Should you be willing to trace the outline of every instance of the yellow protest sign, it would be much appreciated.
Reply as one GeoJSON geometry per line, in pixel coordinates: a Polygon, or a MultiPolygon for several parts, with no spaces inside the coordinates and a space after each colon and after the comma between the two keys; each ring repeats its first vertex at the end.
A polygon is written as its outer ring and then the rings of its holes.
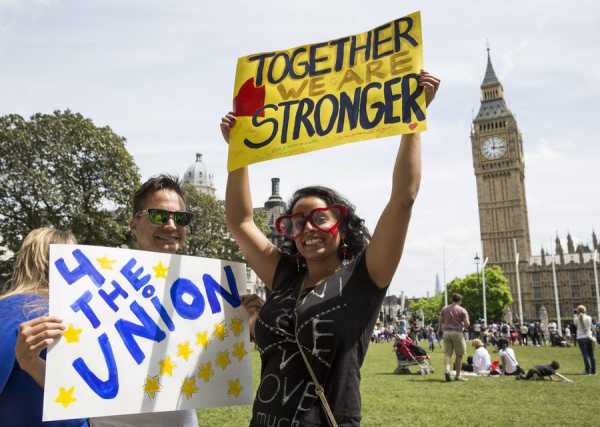
{"type": "Polygon", "coordinates": [[[228,162],[229,172],[253,163],[363,140],[426,130],[426,113],[424,90],[417,85],[418,75],[422,67],[422,42],[420,12],[416,12],[360,34],[285,50],[262,53],[243,57],[238,60],[234,92],[234,110],[238,121],[231,131],[228,162]]]}

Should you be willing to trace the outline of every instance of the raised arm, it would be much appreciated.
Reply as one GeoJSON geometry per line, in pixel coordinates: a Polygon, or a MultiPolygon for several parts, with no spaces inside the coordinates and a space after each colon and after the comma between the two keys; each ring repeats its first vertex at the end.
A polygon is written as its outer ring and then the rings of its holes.
{"type": "MultiPolygon", "coordinates": [[[[419,188],[421,177],[421,144],[420,133],[402,135],[401,141],[394,168],[391,194],[390,199],[380,217],[374,232],[373,237],[367,249],[366,260],[369,273],[377,286],[381,288],[387,287],[391,281],[398,265],[402,254],[413,205],[419,188]]],[[[419,80],[419,85],[425,89],[427,105],[434,97],[440,82],[436,77],[422,70],[419,80]]]]}
{"type": "MultiPolygon", "coordinates": [[[[251,196],[249,183],[248,168],[244,167],[229,173],[227,182],[225,202],[227,227],[237,242],[244,257],[249,265],[266,285],[270,289],[277,264],[280,257],[280,252],[263,233],[254,222],[251,196]]],[[[222,119],[221,130],[226,141],[229,142],[229,131],[235,124],[235,117],[233,113],[229,113],[222,119]]]]}

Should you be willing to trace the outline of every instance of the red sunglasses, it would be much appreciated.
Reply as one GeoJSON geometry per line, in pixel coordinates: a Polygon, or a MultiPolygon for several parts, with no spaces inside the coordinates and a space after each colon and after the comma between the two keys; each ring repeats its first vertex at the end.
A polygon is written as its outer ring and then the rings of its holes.
{"type": "Polygon", "coordinates": [[[289,238],[293,239],[299,236],[303,231],[307,222],[320,231],[334,235],[338,230],[341,219],[347,215],[348,210],[346,206],[335,204],[327,207],[317,208],[312,210],[306,215],[299,213],[280,216],[276,221],[275,226],[278,233],[289,238]]]}

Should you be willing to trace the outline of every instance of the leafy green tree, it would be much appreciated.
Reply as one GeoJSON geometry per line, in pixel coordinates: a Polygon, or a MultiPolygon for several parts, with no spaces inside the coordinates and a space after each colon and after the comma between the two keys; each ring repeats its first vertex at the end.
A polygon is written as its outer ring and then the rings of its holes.
{"type": "MultiPolygon", "coordinates": [[[[495,266],[485,268],[486,288],[486,296],[487,316],[488,322],[495,321],[501,321],[503,317],[503,311],[506,307],[511,305],[513,301],[507,278],[504,275],[500,267],[495,266]]],[[[473,273],[461,279],[457,278],[448,284],[448,294],[457,293],[461,294],[463,298],[462,304],[469,313],[471,319],[478,319],[483,318],[483,300],[482,281],[481,274],[473,273]]]]}
{"type": "MultiPolygon", "coordinates": [[[[35,114],[28,121],[15,113],[0,117],[0,234],[3,240],[2,244],[15,253],[24,236],[33,229],[43,226],[52,226],[71,230],[77,238],[79,243],[108,246],[118,246],[127,240],[127,225],[131,195],[140,182],[137,166],[125,147],[125,139],[117,135],[108,127],[98,127],[90,120],[79,114],[67,111],[56,111],[52,114],[35,114]]],[[[2,266],[5,273],[10,269],[12,258],[2,266]]]]}
{"type": "Polygon", "coordinates": [[[415,301],[411,302],[410,307],[411,312],[416,313],[421,309],[423,310],[424,318],[425,322],[429,323],[433,321],[438,321],[440,312],[443,306],[443,294],[439,294],[429,298],[422,298],[415,301]]]}
{"type": "MultiPolygon", "coordinates": [[[[210,195],[201,192],[190,184],[184,184],[187,209],[194,214],[194,218],[189,227],[185,253],[190,255],[221,259],[244,262],[242,255],[236,242],[228,232],[225,219],[225,209],[224,202],[210,195]]],[[[254,219],[259,228],[268,235],[269,230],[264,212],[259,211],[254,214],[254,219]]]]}

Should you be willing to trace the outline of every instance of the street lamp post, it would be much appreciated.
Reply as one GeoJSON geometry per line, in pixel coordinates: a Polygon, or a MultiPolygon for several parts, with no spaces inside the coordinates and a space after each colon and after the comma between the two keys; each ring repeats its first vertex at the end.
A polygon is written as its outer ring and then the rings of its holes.
{"type": "Polygon", "coordinates": [[[598,256],[599,254],[597,250],[594,250],[593,255],[593,266],[595,285],[596,298],[597,308],[597,322],[600,322],[600,300],[599,285],[597,268],[598,256]]]}
{"type": "MultiPolygon", "coordinates": [[[[485,274],[485,267],[488,261],[488,257],[484,259],[482,265],[482,284],[483,306],[483,315],[484,327],[487,327],[487,310],[486,297],[485,274]]],[[[479,263],[481,259],[476,252],[474,259],[477,269],[477,276],[479,279],[479,263]]]]}
{"type": "Polygon", "coordinates": [[[487,256],[482,264],[482,278],[483,300],[483,308],[484,322],[484,326],[487,327],[487,314],[486,293],[486,285],[485,268],[487,264],[488,260],[487,256]]]}
{"type": "Polygon", "coordinates": [[[555,302],[555,307],[557,320],[558,332],[559,336],[562,336],[562,329],[560,309],[558,290],[556,270],[555,263],[555,253],[552,257],[552,270],[553,282],[555,302]]]}
{"type": "Polygon", "coordinates": [[[518,299],[519,321],[522,326],[524,324],[523,315],[522,301],[521,292],[520,280],[519,265],[519,254],[517,251],[517,246],[516,239],[513,239],[514,250],[515,254],[515,263],[516,275],[517,293],[518,299]]]}
{"type": "Polygon", "coordinates": [[[445,253],[445,245],[443,248],[443,273],[444,293],[444,306],[448,306],[448,296],[446,278],[446,272],[445,253]]]}

